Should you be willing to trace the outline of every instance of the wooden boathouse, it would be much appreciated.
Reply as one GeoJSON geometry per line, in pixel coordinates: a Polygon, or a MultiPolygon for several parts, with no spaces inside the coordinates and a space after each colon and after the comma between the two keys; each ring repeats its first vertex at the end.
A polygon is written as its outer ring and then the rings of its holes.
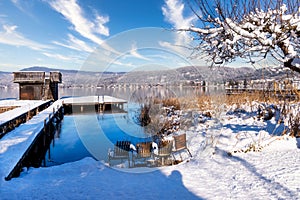
{"type": "Polygon", "coordinates": [[[22,100],[58,100],[58,83],[62,83],[62,74],[59,72],[49,72],[49,75],[44,72],[35,71],[31,72],[23,71],[25,72],[15,72],[13,73],[14,77],[13,82],[19,84],[19,99],[22,100]]]}

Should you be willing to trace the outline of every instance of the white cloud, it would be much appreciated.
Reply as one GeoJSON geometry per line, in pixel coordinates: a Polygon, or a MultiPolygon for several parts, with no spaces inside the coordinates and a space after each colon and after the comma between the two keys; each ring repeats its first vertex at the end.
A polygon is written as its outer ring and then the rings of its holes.
{"type": "MultiPolygon", "coordinates": [[[[77,2],[76,0],[53,0],[49,2],[49,3],[52,8],[56,11],[64,16],[72,25],[74,30],[82,36],[87,39],[101,46],[103,49],[109,51],[105,53],[113,53],[118,55],[122,54],[110,46],[102,39],[101,39],[100,35],[105,36],[109,36],[109,28],[105,25],[109,20],[109,16],[101,16],[98,12],[94,11],[94,20],[90,20],[84,16],[84,12],[77,2]]],[[[66,45],[69,46],[71,45],[66,45]]]]}
{"type": "Polygon", "coordinates": [[[152,60],[140,54],[137,49],[136,43],[134,43],[133,42],[132,47],[130,51],[130,55],[136,58],[149,61],[150,60],[152,60]]]}
{"type": "Polygon", "coordinates": [[[109,17],[105,16],[100,16],[97,12],[96,14],[94,22],[84,17],[84,13],[80,6],[78,4],[76,0],[55,0],[49,2],[50,6],[55,10],[64,16],[73,26],[74,30],[78,32],[79,34],[88,39],[99,45],[101,45],[103,41],[99,36],[98,34],[106,36],[109,36],[109,29],[104,25],[109,21],[109,17]]]}
{"type": "Polygon", "coordinates": [[[18,9],[23,10],[23,8],[22,8],[20,0],[11,0],[11,1],[18,9]]]}
{"type": "MultiPolygon", "coordinates": [[[[85,57],[83,57],[79,55],[69,55],[67,56],[63,54],[48,52],[43,52],[42,54],[47,57],[51,59],[52,60],[54,60],[60,64],[63,63],[68,65],[70,64],[72,65],[81,64],[85,61],[85,57]]],[[[41,60],[45,60],[47,59],[43,59],[41,60]]]]}
{"type": "Polygon", "coordinates": [[[124,63],[120,61],[117,60],[113,62],[112,65],[117,65],[125,67],[136,67],[136,65],[134,65],[131,63],[124,62],[124,63]]]}
{"type": "MultiPolygon", "coordinates": [[[[181,0],[165,0],[165,4],[162,8],[163,15],[165,16],[165,20],[171,24],[174,28],[174,29],[178,29],[190,27],[195,20],[197,19],[195,15],[185,16],[184,13],[185,6],[182,2],[181,0]]],[[[185,55],[187,54],[187,49],[182,47],[187,47],[191,42],[192,41],[190,36],[185,32],[180,32],[176,34],[176,35],[174,43],[173,43],[162,41],[159,42],[160,46],[170,49],[180,54],[185,55]]]]}
{"type": "Polygon", "coordinates": [[[54,44],[65,47],[71,49],[79,51],[84,51],[90,53],[94,51],[94,48],[91,47],[83,41],[77,38],[71,34],[68,34],[68,39],[66,43],[67,44],[60,43],[62,42],[53,41],[54,44]]]}
{"type": "Polygon", "coordinates": [[[165,17],[166,21],[173,25],[175,29],[184,28],[190,27],[192,23],[195,19],[196,21],[196,16],[192,15],[188,17],[184,17],[184,5],[181,0],[165,0],[165,4],[162,8],[163,14],[165,17]]]}
{"type": "Polygon", "coordinates": [[[30,1],[18,0],[11,0],[12,3],[22,12],[31,17],[31,18],[36,20],[36,19],[33,14],[32,12],[33,4],[31,3],[34,3],[30,1]]]}
{"type": "Polygon", "coordinates": [[[15,46],[22,46],[30,48],[34,50],[40,50],[47,49],[51,49],[52,47],[45,45],[39,43],[31,40],[22,35],[21,33],[17,32],[17,26],[12,26],[4,25],[3,24],[2,29],[0,32],[0,43],[15,46]]]}
{"type": "Polygon", "coordinates": [[[51,58],[62,60],[67,61],[72,60],[72,58],[71,57],[67,57],[59,54],[54,54],[43,52],[45,53],[41,53],[44,55],[51,58]]]}

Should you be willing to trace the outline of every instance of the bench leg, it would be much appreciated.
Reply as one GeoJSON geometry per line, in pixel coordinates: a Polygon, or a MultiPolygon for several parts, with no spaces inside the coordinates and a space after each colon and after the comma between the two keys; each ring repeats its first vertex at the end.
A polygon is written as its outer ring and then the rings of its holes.
{"type": "Polygon", "coordinates": [[[186,149],[188,152],[190,156],[191,158],[192,156],[192,155],[187,147],[186,149]]]}

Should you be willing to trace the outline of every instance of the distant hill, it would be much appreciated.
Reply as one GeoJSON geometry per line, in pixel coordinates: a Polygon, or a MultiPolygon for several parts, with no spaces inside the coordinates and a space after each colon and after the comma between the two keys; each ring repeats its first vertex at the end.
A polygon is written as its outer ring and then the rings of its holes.
{"type": "MultiPolygon", "coordinates": [[[[83,73],[90,74],[94,74],[97,72],[87,71],[73,70],[69,70],[54,68],[43,67],[37,66],[32,66],[34,67],[30,67],[22,69],[21,71],[42,71],[46,72],[55,71],[60,71],[62,73],[83,73]]],[[[116,72],[103,72],[106,74],[116,74],[116,72]]],[[[117,72],[117,74],[123,74],[126,72],[117,72]]],[[[98,71],[97,73],[99,73],[98,71]]]]}
{"type": "Polygon", "coordinates": [[[255,69],[251,68],[234,68],[224,67],[214,68],[210,68],[206,66],[188,66],[172,69],[157,71],[135,71],[125,74],[117,80],[118,82],[131,83],[173,83],[177,83],[187,81],[200,81],[217,82],[222,83],[225,81],[233,79],[245,79],[246,76],[255,72],[255,69]]]}
{"type": "Polygon", "coordinates": [[[76,73],[79,71],[75,70],[70,70],[58,69],[54,68],[42,67],[38,66],[35,66],[31,67],[25,68],[19,71],[41,71],[46,72],[55,71],[59,71],[63,73],[76,73]]]}
{"type": "MultiPolygon", "coordinates": [[[[273,68],[257,69],[246,67],[237,68],[223,67],[218,67],[210,68],[206,66],[189,66],[172,69],[156,71],[133,71],[125,73],[126,72],[103,72],[105,73],[73,70],[68,70],[44,67],[36,66],[22,69],[21,71],[43,71],[47,72],[54,71],[60,71],[63,76],[63,81],[62,85],[66,87],[73,86],[98,86],[120,84],[168,84],[191,81],[203,81],[224,83],[224,81],[235,80],[244,80],[267,79],[274,79],[279,80],[283,78],[294,77],[300,78],[300,74],[291,72],[291,71],[285,68],[273,68]]],[[[0,72],[0,85],[13,85],[13,74],[9,72],[0,72]]]]}
{"type": "Polygon", "coordinates": [[[11,72],[8,72],[0,71],[1,74],[11,74],[11,72]]]}

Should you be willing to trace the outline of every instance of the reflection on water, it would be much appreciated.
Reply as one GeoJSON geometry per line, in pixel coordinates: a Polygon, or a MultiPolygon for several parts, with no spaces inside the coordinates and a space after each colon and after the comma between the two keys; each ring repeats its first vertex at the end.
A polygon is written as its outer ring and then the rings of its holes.
{"type": "Polygon", "coordinates": [[[76,128],[73,117],[71,116],[65,116],[62,122],[62,126],[60,132],[55,135],[55,139],[52,141],[54,145],[50,145],[50,148],[46,154],[46,166],[50,166],[74,161],[79,160],[90,155],[79,138],[77,132],[76,133],[76,128]]]}
{"type": "MultiPolygon", "coordinates": [[[[148,134],[144,133],[144,129],[136,124],[134,120],[136,114],[139,108],[139,104],[137,104],[149,99],[175,97],[195,97],[209,92],[208,89],[188,87],[181,87],[169,88],[160,87],[156,88],[84,88],[77,88],[73,89],[63,88],[59,88],[59,97],[99,95],[108,95],[127,100],[128,102],[126,109],[127,113],[119,114],[98,114],[94,113],[86,114],[79,114],[66,116],[62,122],[60,131],[56,136],[46,155],[46,166],[61,164],[63,163],[76,161],[89,156],[96,158],[98,160],[102,160],[107,161],[107,155],[108,149],[113,147],[117,140],[130,140],[133,144],[151,139],[148,134]]],[[[5,89],[0,89],[1,97],[0,99],[11,98],[18,98],[18,88],[13,89],[11,88],[5,89]]],[[[212,92],[217,93],[219,89],[215,88],[211,88],[212,92]]]]}
{"type": "Polygon", "coordinates": [[[119,140],[127,140],[134,144],[144,141],[151,141],[151,137],[144,132],[143,128],[137,125],[133,120],[135,112],[137,108],[136,104],[131,104],[128,107],[128,113],[112,114],[100,114],[92,113],[84,114],[66,115],[63,121],[62,120],[61,131],[56,136],[46,155],[46,166],[50,166],[79,160],[85,157],[93,157],[98,160],[102,160],[107,161],[107,155],[109,148],[113,148],[114,144],[119,140]]]}
{"type": "Polygon", "coordinates": [[[60,88],[59,95],[61,97],[71,96],[75,96],[104,95],[114,96],[115,97],[124,99],[128,101],[134,101],[149,97],[154,98],[178,97],[193,97],[200,96],[204,94],[215,93],[222,93],[224,89],[223,87],[207,87],[209,88],[201,87],[157,87],[147,88],[149,87],[143,88],[138,87],[134,88],[72,88],[74,89],[66,88],[60,88]]]}
{"type": "Polygon", "coordinates": [[[0,100],[3,99],[16,99],[18,98],[19,90],[18,88],[4,88],[0,87],[0,100]]]}
{"type": "MultiPolygon", "coordinates": [[[[71,96],[78,96],[101,95],[108,95],[128,100],[132,99],[135,97],[145,96],[145,94],[148,96],[160,98],[161,97],[182,97],[189,96],[189,97],[202,95],[202,94],[214,92],[218,91],[221,92],[225,88],[219,87],[204,88],[202,87],[168,87],[146,88],[142,88],[136,87],[138,88],[59,88],[59,98],[71,96]]],[[[19,91],[18,86],[14,88],[0,88],[0,99],[14,98],[18,99],[19,91]]]]}

